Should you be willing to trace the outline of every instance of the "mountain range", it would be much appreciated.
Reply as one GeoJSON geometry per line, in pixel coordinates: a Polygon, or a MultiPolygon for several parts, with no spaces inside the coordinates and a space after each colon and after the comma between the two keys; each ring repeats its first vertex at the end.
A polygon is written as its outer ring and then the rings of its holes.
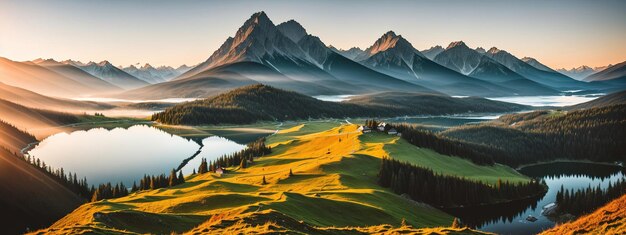
{"type": "Polygon", "coordinates": [[[596,67],[592,67],[584,65],[578,67],[569,69],[562,68],[557,70],[559,72],[563,74],[573,78],[577,80],[583,80],[590,75],[603,70],[613,65],[611,65],[596,67]]]}
{"type": "Polygon", "coordinates": [[[83,63],[79,61],[69,60],[58,62],[51,59],[39,59],[27,62],[17,62],[0,57],[0,82],[33,91],[44,95],[70,98],[94,94],[121,98],[148,99],[206,97],[218,94],[241,86],[260,83],[309,95],[328,95],[361,94],[391,91],[489,97],[523,95],[554,95],[570,90],[592,90],[602,92],[612,91],[626,86],[621,80],[620,64],[609,71],[587,76],[589,69],[584,67],[573,72],[557,71],[530,57],[519,58],[504,50],[493,47],[488,50],[479,47],[472,49],[462,41],[451,42],[447,47],[435,46],[423,51],[418,50],[405,38],[393,31],[386,32],[365,49],[355,47],[345,50],[326,45],[320,38],[311,34],[297,21],[291,20],[275,25],[263,11],[252,15],[243,25],[203,62],[193,67],[183,66],[176,68],[168,66],[154,67],[149,64],[141,66],[117,67],[107,61],[83,63]]]}
{"type": "Polygon", "coordinates": [[[122,67],[121,69],[126,72],[142,80],[151,84],[159,83],[171,80],[172,79],[191,69],[192,68],[186,65],[182,65],[178,68],[174,68],[170,66],[160,66],[155,68],[151,65],[146,63],[146,64],[140,67],[136,67],[135,65],[131,65],[127,67],[122,67]]]}

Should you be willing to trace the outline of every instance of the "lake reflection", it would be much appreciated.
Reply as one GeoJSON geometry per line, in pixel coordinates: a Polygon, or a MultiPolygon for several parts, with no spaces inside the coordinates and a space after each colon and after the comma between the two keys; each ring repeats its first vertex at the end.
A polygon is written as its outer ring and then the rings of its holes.
{"type": "Polygon", "coordinates": [[[533,106],[548,106],[561,107],[579,104],[590,101],[599,97],[604,94],[597,94],[595,95],[572,95],[550,96],[519,96],[503,97],[499,97],[487,98],[487,99],[506,102],[519,104],[533,106]]]}
{"type": "MultiPolygon", "coordinates": [[[[201,146],[192,140],[170,134],[156,128],[144,125],[136,125],[127,129],[121,128],[116,128],[109,130],[102,128],[96,128],[85,131],[77,131],[70,133],[59,133],[46,138],[28,153],[32,156],[39,158],[55,168],[63,167],[65,172],[75,172],[81,179],[84,175],[90,184],[110,183],[122,182],[130,187],[134,181],[138,180],[145,174],[155,175],[164,173],[168,174],[170,170],[179,166],[181,162],[196,153],[201,146]]],[[[203,147],[198,157],[206,157],[207,159],[236,151],[240,149],[242,145],[221,137],[212,136],[202,140],[203,147]]],[[[199,165],[199,158],[190,160],[189,167],[199,165]]],[[[184,167],[182,173],[187,174],[191,172],[191,167],[188,173],[184,167]]]]}
{"type": "Polygon", "coordinates": [[[603,190],[608,187],[609,182],[614,183],[625,177],[622,168],[609,165],[586,163],[559,162],[557,163],[544,164],[522,168],[520,172],[531,177],[543,179],[549,187],[548,192],[542,197],[531,200],[523,201],[491,207],[469,208],[462,210],[452,210],[448,212],[461,218],[465,223],[482,231],[493,232],[499,234],[534,234],[554,226],[554,222],[541,214],[543,206],[556,201],[556,195],[562,184],[564,189],[573,190],[583,189],[589,186],[596,187],[599,185],[603,190]],[[539,220],[532,222],[525,220],[528,215],[532,215],[539,220]]]}

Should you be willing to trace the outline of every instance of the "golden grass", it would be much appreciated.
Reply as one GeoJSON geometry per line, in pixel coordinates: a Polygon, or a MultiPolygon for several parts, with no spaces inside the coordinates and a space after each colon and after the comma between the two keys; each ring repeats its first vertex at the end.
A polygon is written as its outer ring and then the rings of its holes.
{"type": "Polygon", "coordinates": [[[452,217],[427,205],[406,199],[377,185],[377,175],[381,157],[390,155],[385,146],[396,144],[398,140],[379,142],[374,140],[362,141],[362,135],[354,124],[340,124],[336,122],[308,122],[303,125],[296,125],[274,135],[270,139],[281,140],[271,144],[273,151],[271,155],[258,158],[249,168],[241,169],[237,167],[229,169],[229,173],[220,176],[210,173],[186,177],[186,183],[175,187],[137,192],[126,197],[86,204],[57,222],[43,232],[71,231],[75,233],[105,229],[114,233],[144,233],[148,232],[165,233],[171,232],[192,234],[219,233],[259,234],[264,233],[295,233],[344,234],[367,233],[391,234],[404,232],[441,234],[454,233],[474,233],[476,231],[441,227],[452,223],[452,217]],[[400,223],[404,218],[408,227],[402,228],[400,223]],[[261,184],[264,175],[268,184],[261,184]],[[291,169],[295,176],[288,176],[291,169]]]}
{"type": "Polygon", "coordinates": [[[563,234],[602,234],[609,235],[626,234],[626,195],[623,196],[598,209],[594,212],[588,215],[581,217],[574,221],[559,225],[541,233],[542,235],[563,234]]]}

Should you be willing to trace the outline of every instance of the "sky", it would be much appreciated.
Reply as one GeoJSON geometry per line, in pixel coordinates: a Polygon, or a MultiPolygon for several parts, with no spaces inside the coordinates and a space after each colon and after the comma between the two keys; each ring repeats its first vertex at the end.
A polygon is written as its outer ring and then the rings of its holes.
{"type": "Polygon", "coordinates": [[[175,1],[153,0],[149,1],[131,0],[0,0],[0,56],[19,61],[32,60],[37,58],[72,59],[86,62],[107,60],[116,65],[144,64],[177,66],[183,64],[193,65],[204,61],[255,12],[264,11],[276,25],[292,18],[302,24],[309,33],[319,37],[326,44],[345,49],[356,46],[366,48],[387,31],[392,30],[405,38],[421,51],[435,45],[447,46],[450,42],[462,40],[469,46],[488,49],[493,46],[506,50],[520,58],[530,56],[553,68],[568,68],[586,65],[594,67],[626,61],[626,0],[580,1],[576,0],[498,1],[491,0],[471,1],[442,0],[436,1],[353,1],[349,0],[287,1],[175,1]]]}

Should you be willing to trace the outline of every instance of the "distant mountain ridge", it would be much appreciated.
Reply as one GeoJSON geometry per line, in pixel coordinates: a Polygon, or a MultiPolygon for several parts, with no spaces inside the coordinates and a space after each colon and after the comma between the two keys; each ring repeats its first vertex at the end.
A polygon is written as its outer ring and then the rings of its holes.
{"type": "Polygon", "coordinates": [[[229,37],[207,60],[172,80],[167,82],[150,86],[123,94],[123,96],[143,97],[151,95],[145,91],[169,94],[184,92],[180,87],[187,87],[188,93],[185,97],[199,95],[205,96],[217,94],[213,92],[205,92],[201,90],[204,86],[207,90],[216,89],[220,91],[229,90],[244,84],[260,83],[275,86],[280,88],[302,92],[309,95],[324,94],[347,94],[383,91],[407,91],[439,93],[433,90],[384,74],[375,71],[336,53],[324,44],[318,37],[308,34],[304,28],[297,22],[292,20],[276,25],[270,20],[264,12],[259,12],[252,15],[237,31],[234,37],[229,37]],[[187,84],[196,84],[191,87],[187,84]]]}
{"type": "Polygon", "coordinates": [[[147,62],[144,66],[138,67],[131,65],[127,67],[122,67],[121,69],[126,72],[142,80],[151,84],[159,83],[171,80],[187,71],[192,68],[185,65],[181,65],[180,67],[176,68],[169,66],[160,66],[156,68],[149,64],[147,62]]]}
{"type": "Polygon", "coordinates": [[[132,89],[142,87],[150,84],[149,83],[129,74],[126,72],[113,65],[108,61],[105,60],[97,63],[95,62],[84,63],[77,61],[68,60],[61,62],[67,64],[75,66],[92,75],[117,86],[126,89],[132,89]]]}

